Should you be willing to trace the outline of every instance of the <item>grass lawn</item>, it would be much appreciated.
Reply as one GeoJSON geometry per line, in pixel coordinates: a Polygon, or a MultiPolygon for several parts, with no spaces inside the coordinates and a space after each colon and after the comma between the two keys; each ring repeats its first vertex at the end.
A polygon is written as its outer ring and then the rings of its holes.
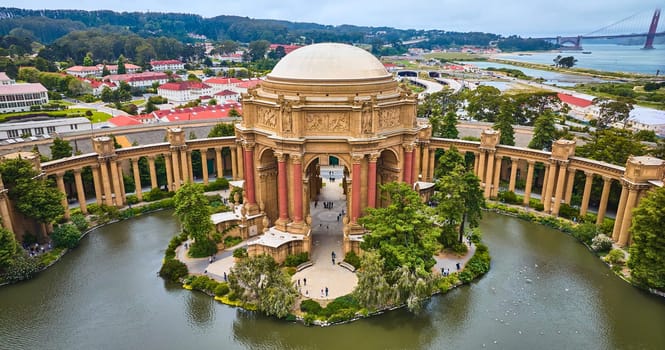
{"type": "Polygon", "coordinates": [[[444,59],[450,61],[483,61],[487,59],[487,57],[483,55],[458,52],[441,52],[437,53],[428,53],[423,56],[428,59],[432,58],[439,59],[444,59]]]}
{"type": "Polygon", "coordinates": [[[85,117],[94,121],[95,122],[105,121],[111,118],[112,116],[106,113],[97,111],[93,109],[79,108],[73,108],[60,111],[33,111],[12,113],[0,114],[0,122],[4,122],[6,118],[16,116],[39,115],[46,115],[53,118],[62,118],[85,117]],[[85,111],[91,111],[93,116],[87,116],[85,111]]]}

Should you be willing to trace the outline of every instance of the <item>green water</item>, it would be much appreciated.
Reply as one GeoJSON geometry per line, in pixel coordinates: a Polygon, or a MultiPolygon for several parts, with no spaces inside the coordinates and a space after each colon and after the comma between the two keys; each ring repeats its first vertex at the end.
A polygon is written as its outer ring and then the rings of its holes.
{"type": "Polygon", "coordinates": [[[202,294],[166,284],[157,275],[168,239],[176,233],[177,227],[170,212],[162,212],[99,228],[87,236],[79,247],[50,269],[28,282],[0,288],[0,349],[359,349],[665,349],[665,301],[638,291],[617,278],[598,260],[573,239],[559,232],[511,218],[487,213],[482,223],[483,232],[493,258],[491,272],[476,283],[433,298],[423,313],[415,316],[400,310],[350,324],[323,328],[287,323],[223,305],[202,294]]]}

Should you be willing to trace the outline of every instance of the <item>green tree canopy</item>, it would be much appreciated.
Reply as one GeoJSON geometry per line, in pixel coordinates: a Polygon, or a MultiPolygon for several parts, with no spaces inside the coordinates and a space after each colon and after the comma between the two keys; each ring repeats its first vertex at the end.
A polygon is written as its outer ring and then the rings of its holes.
{"type": "Polygon", "coordinates": [[[500,131],[500,138],[499,143],[504,145],[515,146],[513,125],[515,122],[515,118],[514,116],[516,109],[510,100],[505,100],[500,106],[499,113],[495,122],[493,126],[494,129],[500,131]]]}
{"type": "Polygon", "coordinates": [[[528,146],[529,148],[541,150],[544,149],[550,150],[557,135],[555,124],[556,123],[554,113],[547,111],[536,118],[534,129],[534,134],[528,146]]]}
{"type": "Polygon", "coordinates": [[[584,157],[617,165],[624,166],[631,155],[636,156],[641,156],[646,154],[647,150],[646,146],[636,139],[630,130],[612,128],[595,131],[583,146],[577,147],[575,153],[578,156],[584,157]]]}
{"type": "Polygon", "coordinates": [[[117,74],[125,74],[127,73],[125,63],[126,60],[123,54],[118,57],[117,64],[117,74]]]}
{"type": "Polygon", "coordinates": [[[615,123],[623,123],[624,128],[628,121],[630,112],[633,108],[633,102],[624,99],[620,100],[611,100],[603,98],[597,98],[592,101],[599,107],[599,114],[596,126],[600,129],[604,129],[610,127],[615,123]]]}
{"type": "Polygon", "coordinates": [[[236,294],[242,301],[256,303],[259,309],[269,315],[274,315],[278,317],[284,317],[290,312],[296,300],[297,294],[288,276],[279,267],[272,257],[267,255],[261,255],[257,256],[245,258],[237,262],[231,269],[229,276],[229,286],[232,292],[236,294]]]}
{"type": "Polygon", "coordinates": [[[235,134],[235,128],[233,124],[229,123],[219,123],[214,126],[210,131],[208,135],[208,137],[215,137],[234,136],[235,134]]]}
{"type": "Polygon", "coordinates": [[[186,183],[177,191],[174,197],[175,209],[175,214],[179,219],[185,232],[196,241],[192,245],[192,250],[197,251],[197,246],[205,245],[209,245],[209,235],[213,228],[213,224],[210,218],[211,212],[208,201],[204,194],[203,186],[195,183],[186,183]]]}
{"type": "Polygon", "coordinates": [[[51,155],[51,159],[55,160],[64,158],[71,157],[73,153],[73,149],[69,141],[68,141],[58,137],[53,140],[53,144],[50,147],[51,155]]]}
{"type": "Polygon", "coordinates": [[[494,87],[481,85],[474,90],[470,90],[466,92],[467,104],[466,108],[469,115],[476,120],[494,122],[499,113],[499,110],[503,100],[500,90],[494,87]]]}
{"type": "Polygon", "coordinates": [[[11,265],[15,256],[19,251],[19,246],[15,238],[14,233],[4,228],[0,227],[0,274],[8,267],[11,265]]]}
{"type": "Polygon", "coordinates": [[[631,268],[631,279],[642,287],[653,288],[665,292],[665,232],[663,228],[665,224],[665,188],[660,187],[652,191],[640,201],[638,208],[634,212],[631,230],[633,241],[630,248],[630,258],[627,265],[631,268]]]}
{"type": "Polygon", "coordinates": [[[428,208],[422,201],[418,193],[410,188],[408,184],[392,182],[381,186],[381,190],[390,201],[388,206],[381,208],[368,208],[365,216],[361,217],[358,221],[370,232],[364,236],[361,248],[367,251],[377,251],[384,260],[384,271],[394,271],[400,267],[405,266],[418,271],[419,274],[428,274],[435,263],[432,255],[436,250],[436,237],[437,233],[433,226],[433,222],[428,212],[428,208]]]}

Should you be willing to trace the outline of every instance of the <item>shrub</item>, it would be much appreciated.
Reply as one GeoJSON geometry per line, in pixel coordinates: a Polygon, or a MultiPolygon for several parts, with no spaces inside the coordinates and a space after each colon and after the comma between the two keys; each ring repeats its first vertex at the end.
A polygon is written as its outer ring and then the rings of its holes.
{"type": "Polygon", "coordinates": [[[613,265],[624,265],[625,263],[625,255],[623,250],[619,249],[613,249],[605,256],[604,260],[609,263],[613,265]]]}
{"type": "Polygon", "coordinates": [[[15,255],[10,265],[6,268],[5,273],[3,276],[7,282],[17,282],[23,280],[29,279],[37,272],[39,267],[37,259],[29,256],[25,252],[15,255]]]}
{"type": "Polygon", "coordinates": [[[290,276],[293,276],[297,272],[296,267],[286,267],[285,270],[286,274],[290,276]]]}
{"type": "Polygon", "coordinates": [[[165,259],[174,259],[175,257],[175,249],[185,241],[187,240],[187,236],[185,232],[175,236],[171,239],[167,248],[165,252],[165,259]]]}
{"type": "Polygon", "coordinates": [[[246,248],[242,247],[242,248],[235,249],[233,252],[233,257],[236,258],[243,258],[248,256],[246,248]]]}
{"type": "Polygon", "coordinates": [[[571,219],[579,217],[579,209],[572,207],[569,204],[563,203],[560,205],[559,212],[559,216],[567,219],[571,219]]]}
{"type": "Polygon", "coordinates": [[[159,276],[169,281],[173,282],[177,282],[181,278],[183,278],[188,275],[188,270],[186,265],[182,262],[178,260],[174,259],[166,259],[159,272],[159,276]]]}
{"type": "Polygon", "coordinates": [[[73,223],[80,232],[85,232],[88,228],[88,223],[84,215],[80,213],[75,213],[77,214],[72,214],[70,218],[71,222],[73,223]]]}
{"type": "Polygon", "coordinates": [[[309,314],[315,315],[319,315],[323,309],[319,303],[315,301],[310,299],[306,299],[301,302],[300,306],[300,310],[309,314]]]}
{"type": "Polygon", "coordinates": [[[452,251],[458,254],[463,254],[467,252],[468,251],[468,247],[463,243],[457,242],[450,247],[452,251]]]}
{"type": "Polygon", "coordinates": [[[210,256],[214,255],[217,251],[217,246],[214,240],[208,239],[198,240],[192,243],[188,252],[189,256],[193,258],[198,258],[210,256]]]}
{"type": "Polygon", "coordinates": [[[609,237],[604,234],[598,234],[597,236],[592,239],[591,247],[594,251],[598,252],[609,251],[612,247],[613,242],[610,237],[609,237]]]}
{"type": "Polygon", "coordinates": [[[150,202],[160,200],[166,198],[173,197],[175,194],[175,192],[170,192],[164,191],[159,188],[153,188],[148,192],[143,194],[143,200],[147,202],[150,202]]]}
{"type": "MultiPolygon", "coordinates": [[[[202,291],[206,291],[210,281],[211,281],[215,282],[208,277],[206,276],[196,276],[192,281],[190,285],[191,285],[192,289],[202,291]]],[[[214,287],[213,290],[215,289],[214,287]]]]}
{"type": "Polygon", "coordinates": [[[71,224],[63,224],[55,228],[53,232],[50,236],[53,241],[54,246],[58,247],[69,248],[73,248],[77,246],[79,241],[81,237],[81,234],[77,227],[71,224]]]}
{"type": "Polygon", "coordinates": [[[219,283],[214,290],[214,295],[220,297],[228,294],[230,290],[228,284],[226,283],[219,283]]]}
{"type": "Polygon", "coordinates": [[[337,312],[329,317],[328,320],[329,322],[334,323],[346,321],[350,320],[354,318],[355,318],[356,309],[342,309],[337,312]]]}
{"type": "Polygon", "coordinates": [[[596,225],[592,223],[584,223],[578,225],[574,228],[571,235],[580,241],[587,244],[591,244],[592,239],[596,236],[598,230],[596,225]]]}
{"type": "Polygon", "coordinates": [[[127,219],[131,218],[135,216],[137,211],[133,208],[129,208],[127,209],[126,209],[121,212],[120,213],[120,219],[124,220],[127,219]]]}
{"type": "Polygon", "coordinates": [[[227,247],[231,247],[236,245],[242,242],[242,238],[237,236],[226,236],[223,241],[224,241],[224,246],[227,247]]]}
{"type": "Polygon", "coordinates": [[[330,303],[322,310],[321,314],[328,318],[333,315],[344,309],[350,309],[354,311],[354,312],[360,309],[360,306],[357,300],[351,295],[346,295],[337,298],[330,303]]]}
{"type": "Polygon", "coordinates": [[[353,266],[355,269],[359,269],[361,265],[361,261],[358,255],[353,251],[349,251],[345,256],[344,261],[349,264],[353,266]]]}
{"type": "Polygon", "coordinates": [[[303,321],[306,326],[309,326],[313,324],[316,319],[316,316],[313,314],[308,313],[303,317],[303,321]]]}
{"type": "Polygon", "coordinates": [[[285,266],[294,267],[295,267],[307,261],[308,261],[308,255],[307,251],[302,253],[296,254],[291,254],[286,257],[285,262],[285,266]]]}
{"type": "Polygon", "coordinates": [[[537,199],[533,199],[533,198],[529,200],[529,207],[537,211],[543,211],[544,209],[544,205],[537,199]]]}
{"type": "Polygon", "coordinates": [[[211,191],[225,190],[229,188],[229,182],[226,178],[220,177],[219,177],[214,181],[209,183],[209,184],[204,186],[204,191],[208,192],[211,191]]]}
{"type": "Polygon", "coordinates": [[[520,204],[520,202],[517,195],[512,191],[502,191],[504,192],[499,192],[498,197],[498,199],[502,202],[508,203],[511,204],[520,204]]]}
{"type": "Polygon", "coordinates": [[[129,195],[125,197],[128,205],[136,204],[139,203],[138,197],[135,195],[129,195]]]}

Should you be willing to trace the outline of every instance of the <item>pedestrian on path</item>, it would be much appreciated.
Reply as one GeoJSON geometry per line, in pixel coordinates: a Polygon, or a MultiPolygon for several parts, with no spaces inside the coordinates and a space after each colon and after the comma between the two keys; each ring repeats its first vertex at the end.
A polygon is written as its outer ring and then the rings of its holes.
{"type": "Polygon", "coordinates": [[[328,287],[325,287],[325,297],[328,297],[328,293],[329,293],[328,287]]]}
{"type": "Polygon", "coordinates": [[[305,278],[303,278],[304,286],[308,285],[307,284],[307,279],[305,278]]]}
{"type": "Polygon", "coordinates": [[[227,275],[225,271],[223,274],[223,278],[226,283],[227,281],[227,275]]]}

